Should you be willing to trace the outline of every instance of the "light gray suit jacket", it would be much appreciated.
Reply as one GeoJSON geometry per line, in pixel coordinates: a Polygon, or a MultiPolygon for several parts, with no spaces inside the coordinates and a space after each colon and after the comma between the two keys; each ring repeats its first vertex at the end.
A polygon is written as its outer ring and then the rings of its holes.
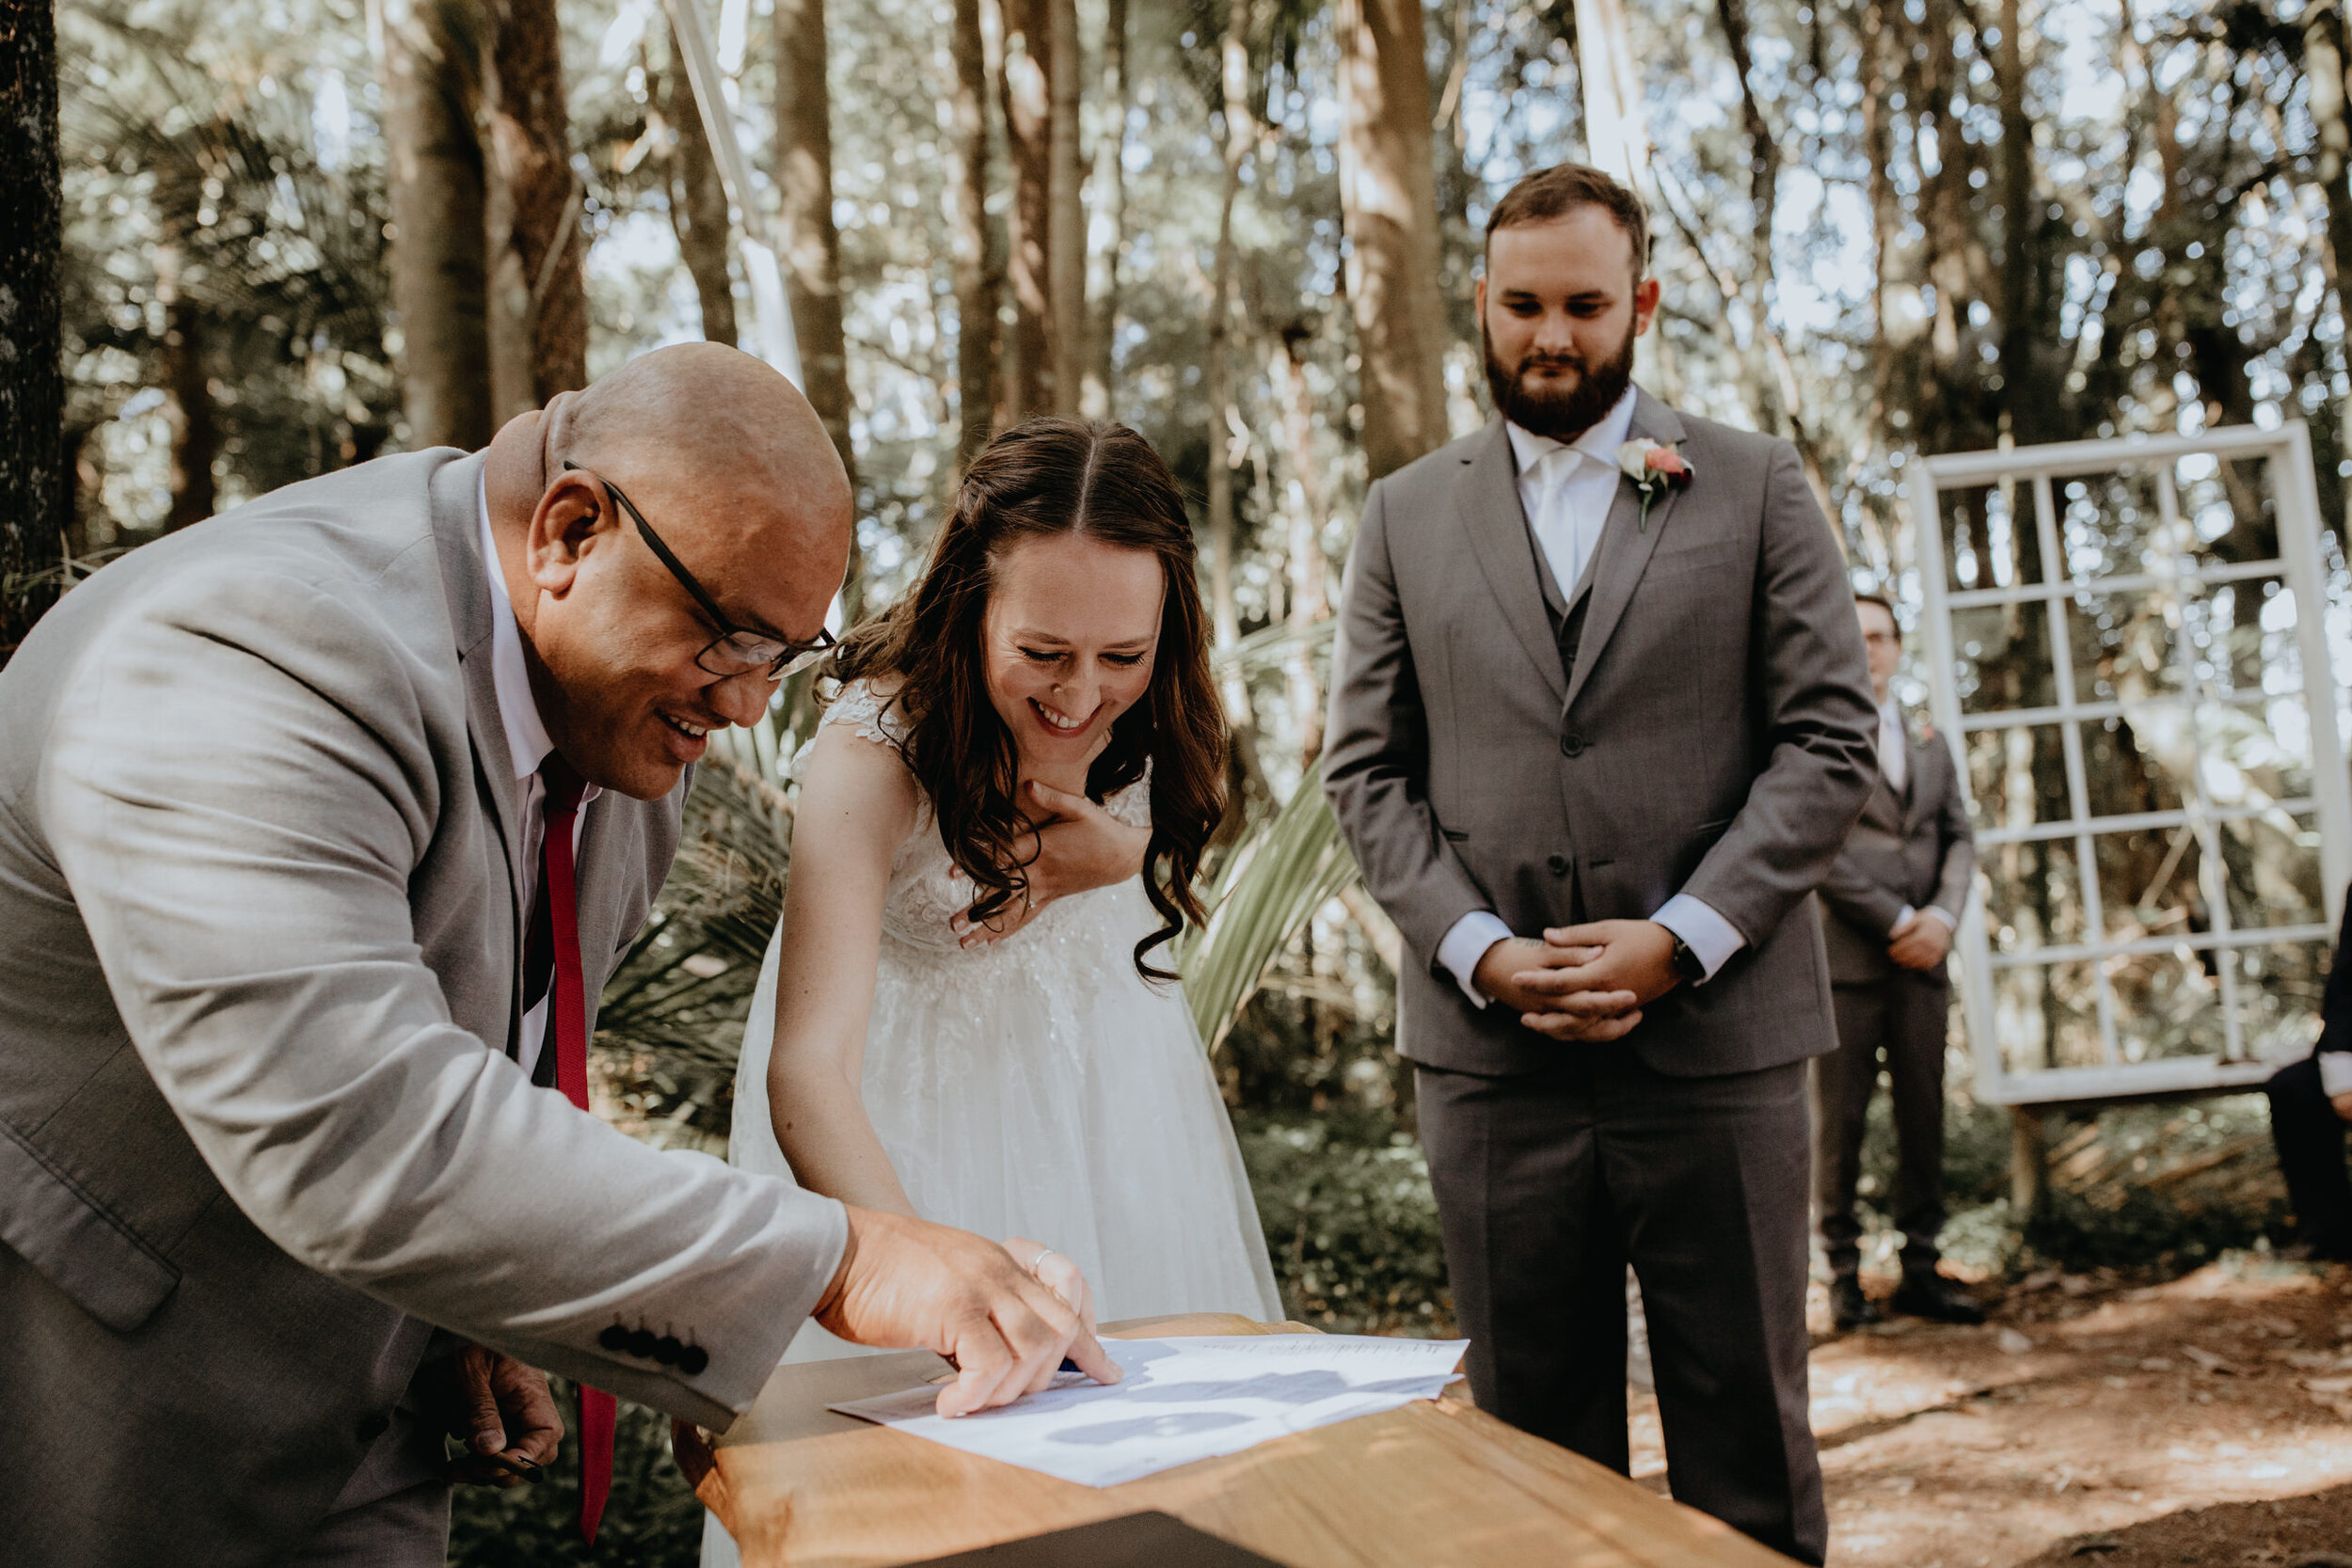
{"type": "Polygon", "coordinates": [[[1568,1050],[1525,1029],[1507,1007],[1475,1008],[1434,958],[1440,941],[1465,912],[1491,909],[1518,934],[1583,919],[1648,918],[1679,891],[1701,899],[1739,929],[1748,945],[1705,986],[1680,986],[1652,1005],[1624,1044],[1661,1074],[1701,1076],[1751,1070],[1820,1054],[1836,1045],[1820,925],[1805,905],[1860,808],[1873,774],[1875,717],[1841,552],[1788,444],[1684,415],[1640,394],[1631,434],[1680,444],[1695,476],[1653,503],[1644,525],[1634,486],[1622,480],[1592,562],[1563,605],[1581,627],[1572,677],[1565,671],[1501,420],[1379,481],[1369,493],[1346,576],[1325,752],[1326,787],[1371,892],[1395,920],[1415,959],[1400,976],[1400,1050],[1427,1066],[1494,1074],[1535,1070],[1568,1050]]]}
{"type": "MultiPolygon", "coordinates": [[[[1907,790],[1899,797],[1881,772],[1856,823],[1820,890],[1833,984],[1867,984],[1895,974],[1897,967],[1886,953],[1891,928],[1905,905],[1918,911],[1938,908],[1957,921],[1964,911],[1976,865],[1973,837],[1951,750],[1940,737],[1908,734],[1907,790]]],[[[1945,964],[1929,973],[1944,976],[1945,964]]]]}
{"type": "MultiPolygon", "coordinates": [[[[723,1427],[752,1401],[839,1260],[847,1220],[839,1205],[703,1157],[655,1152],[529,1084],[512,1057],[520,1021],[519,801],[490,677],[491,610],[477,537],[481,458],[439,450],[385,459],[286,489],[135,552],[68,594],[0,673],[0,1554],[17,1564],[260,1564],[280,1560],[333,1503],[420,1364],[433,1324],[702,1424],[723,1427]],[[670,1334],[708,1354],[697,1375],[598,1344],[614,1325],[670,1334]]],[[[680,796],[644,804],[608,792],[588,807],[580,868],[581,946],[591,999],[641,923],[676,846],[680,796]]]]}

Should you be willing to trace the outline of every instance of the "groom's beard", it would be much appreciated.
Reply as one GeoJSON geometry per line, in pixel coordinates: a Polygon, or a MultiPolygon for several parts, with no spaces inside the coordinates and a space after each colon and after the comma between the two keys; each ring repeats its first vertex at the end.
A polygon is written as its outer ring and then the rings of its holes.
{"type": "Polygon", "coordinates": [[[1619,351],[1603,360],[1589,363],[1581,356],[1529,353],[1517,367],[1505,367],[1498,360],[1483,318],[1481,335],[1489,390],[1499,413],[1530,432],[1565,444],[1572,443],[1613,409],[1630,385],[1636,338],[1630,322],[1619,351]],[[1530,384],[1527,372],[1539,370],[1581,372],[1571,388],[1553,382],[1530,384]]]}

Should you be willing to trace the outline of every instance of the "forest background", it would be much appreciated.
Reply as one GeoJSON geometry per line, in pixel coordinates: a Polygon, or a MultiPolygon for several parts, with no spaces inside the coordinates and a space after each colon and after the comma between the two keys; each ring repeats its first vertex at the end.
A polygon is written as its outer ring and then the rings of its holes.
{"type": "MultiPolygon", "coordinates": [[[[1195,499],[1219,665],[1233,732],[1234,806],[1211,869],[1220,917],[1184,955],[1188,988],[1237,1119],[1292,1312],[1327,1325],[1423,1333],[1446,1322],[1442,1269],[1392,1022],[1396,933],[1356,887],[1312,786],[1337,578],[1366,483],[1488,417],[1471,291],[1487,208],[1521,173],[1576,156],[1640,169],[1665,301],[1637,373],[1667,402],[1793,440],[1862,585],[1887,590],[1915,622],[1921,592],[1901,484],[1919,455],[2054,439],[2308,420],[2321,490],[2335,678],[2352,674],[2352,583],[2344,554],[2352,395],[2340,282],[2352,263],[2345,28],[2339,6],[2275,0],[1216,0],[721,1],[695,13],[748,160],[729,186],[659,0],[0,0],[0,657],[59,591],[123,550],[281,484],[388,451],[484,441],[497,421],[655,344],[707,336],[772,353],[779,283],[806,388],[856,481],[860,529],[845,615],[887,603],[918,562],[968,452],[1026,413],[1058,409],[1127,420],[1159,446],[1195,499]]],[[[598,1109],[659,1144],[723,1148],[735,1038],[787,870],[792,758],[813,698],[797,684],[702,771],[683,855],[652,927],[608,993],[596,1055],[598,1109]]],[[[1956,1257],[1990,1275],[2053,1255],[2160,1272],[2260,1236],[2278,1210],[2259,1110],[2240,1101],[2089,1117],[2060,1130],[2058,1189],[2039,1216],[2007,1203],[2008,1118],[1971,1104],[1954,1058],[1956,1257]]],[[[693,1528],[650,1418],[630,1426],[635,1496],[598,1555],[661,1560],[693,1528]]],[[[476,1504],[465,1528],[504,1560],[570,1560],[557,1526],[512,1501],[476,1504]]],[[[1994,538],[1980,501],[1946,564],[1961,579],[2033,570],[2031,539],[1994,538]]],[[[1996,686],[2047,653],[2010,627],[1970,655],[1972,681],[1996,686]]],[[[2055,920],[2065,879],[2026,865],[2011,877],[2055,920]]],[[[2122,744],[2103,754],[2132,788],[2153,789],[2122,744]]],[[[2026,793],[2053,788],[2048,757],[2021,757],[2026,793]]]]}

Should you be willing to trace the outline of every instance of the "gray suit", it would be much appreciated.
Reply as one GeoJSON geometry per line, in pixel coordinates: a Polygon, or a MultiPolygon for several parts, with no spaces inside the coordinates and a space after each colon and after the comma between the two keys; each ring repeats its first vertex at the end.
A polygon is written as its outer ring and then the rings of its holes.
{"type": "MultiPolygon", "coordinates": [[[[0,1435],[0,1539],[12,1564],[231,1564],[282,1562],[316,1527],[362,1463],[389,1471],[387,1430],[437,1326],[681,1417],[722,1428],[752,1401],[840,1258],[846,1221],[839,1205],[704,1159],[654,1152],[530,1085],[510,1058],[521,1020],[518,800],[490,679],[491,613],[476,532],[482,459],[444,450],[385,459],[287,489],[134,553],[67,594],[0,674],[0,1397],[17,1416],[0,1435]],[[598,1343],[615,1325],[671,1334],[708,1355],[696,1374],[598,1343]]],[[[580,936],[591,999],[644,918],[675,847],[679,797],[642,804],[609,792],[588,807],[579,869],[580,936]]]]}
{"type": "Polygon", "coordinates": [[[1834,1274],[1856,1273],[1860,1232],[1853,1210],[1868,1103],[1876,1086],[1882,1050],[1889,1076],[1899,1150],[1895,1219],[1906,1237],[1902,1257],[1905,1270],[1934,1274],[1945,1211],[1942,1193],[1943,1087],[1949,992],[1947,965],[1923,972],[1904,969],[1886,955],[1892,928],[1904,908],[1942,911],[1956,922],[1964,911],[1975,868],[1973,838],[1951,750],[1941,738],[1909,736],[1906,787],[1899,795],[1882,775],[1820,891],[1840,1047],[1818,1064],[1817,1197],[1823,1241],[1834,1274]]]}
{"type": "Polygon", "coordinates": [[[1841,554],[1787,444],[1678,414],[1642,394],[1631,434],[1680,445],[1696,477],[1641,512],[1633,485],[1623,481],[1581,582],[1550,584],[1519,503],[1508,435],[1500,421],[1384,479],[1369,494],[1346,578],[1325,758],[1327,788],[1372,893],[1397,922],[1413,959],[1400,976],[1400,1048],[1422,1066],[1420,1106],[1474,1392],[1487,1409],[1622,1469],[1626,1464],[1622,1269],[1629,1255],[1644,1283],[1676,1494],[1775,1545],[1819,1560],[1825,1529],[1804,1403],[1805,1060],[1832,1048],[1827,964],[1808,900],[1869,787],[1872,713],[1841,554]],[[1433,956],[1464,913],[1491,909],[1518,934],[1586,919],[1647,918],[1681,892],[1726,917],[1747,944],[1708,984],[1669,991],[1619,1045],[1560,1045],[1526,1030],[1506,1007],[1475,1007],[1433,956]]]}

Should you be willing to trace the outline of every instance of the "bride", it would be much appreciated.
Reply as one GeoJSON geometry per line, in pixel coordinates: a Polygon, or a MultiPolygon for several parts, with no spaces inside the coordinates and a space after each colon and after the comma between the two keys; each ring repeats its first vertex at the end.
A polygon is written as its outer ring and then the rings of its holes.
{"type": "MultiPolygon", "coordinates": [[[[1207,662],[1191,527],[1173,478],[1147,442],[1123,425],[1040,418],[1001,436],[975,459],[920,578],[893,610],[845,637],[833,668],[843,684],[803,756],[787,897],[746,1026],[729,1159],[846,1201],[1000,1236],[1036,1236],[1054,1248],[1030,1266],[1091,1320],[1214,1310],[1274,1320],[1280,1309],[1235,1141],[1164,944],[1202,912],[1190,884],[1222,806],[1224,729],[1207,662]]],[[[791,1343],[787,1361],[857,1353],[810,1323],[791,1343]]],[[[705,1568],[737,1560],[715,1518],[706,1530],[705,1568]]]]}

